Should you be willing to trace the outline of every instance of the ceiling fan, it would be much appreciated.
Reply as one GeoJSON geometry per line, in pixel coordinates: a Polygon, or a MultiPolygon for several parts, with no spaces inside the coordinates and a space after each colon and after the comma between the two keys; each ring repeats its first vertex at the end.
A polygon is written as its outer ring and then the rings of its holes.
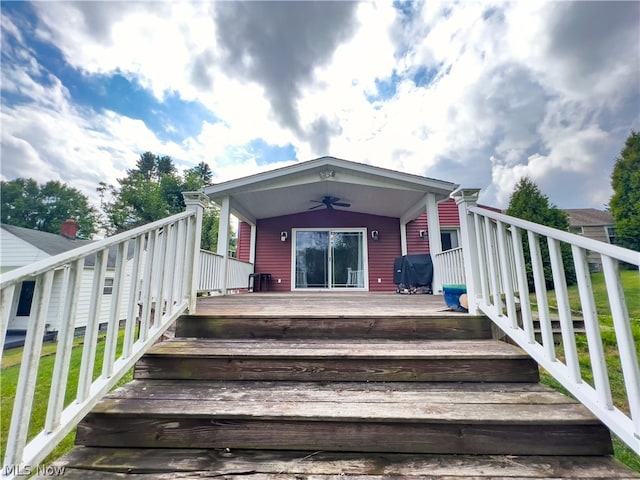
{"type": "Polygon", "coordinates": [[[335,197],[326,195],[320,200],[311,200],[312,202],[321,204],[308,208],[311,210],[319,208],[325,205],[327,209],[332,210],[334,206],[346,207],[350,207],[351,205],[350,203],[340,202],[340,198],[335,197]]]}

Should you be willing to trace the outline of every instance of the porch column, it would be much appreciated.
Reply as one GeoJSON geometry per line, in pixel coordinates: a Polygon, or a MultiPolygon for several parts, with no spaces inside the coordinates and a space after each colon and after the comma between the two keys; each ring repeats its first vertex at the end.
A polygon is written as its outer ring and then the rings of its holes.
{"type": "Polygon", "coordinates": [[[439,218],[438,207],[434,193],[428,193],[426,197],[427,227],[428,229],[429,249],[432,259],[434,268],[432,285],[433,293],[442,293],[441,273],[436,266],[435,257],[438,254],[442,252],[442,247],[439,218]]]}
{"type": "Polygon", "coordinates": [[[408,225],[401,220],[400,225],[401,247],[401,255],[403,256],[407,255],[408,250],[407,243],[407,231],[406,226],[408,225]]]}
{"type": "Polygon", "coordinates": [[[197,291],[199,280],[201,233],[203,212],[205,207],[208,203],[208,198],[204,193],[196,191],[196,192],[182,192],[187,211],[196,211],[195,225],[193,225],[193,232],[191,238],[187,238],[188,244],[188,255],[185,261],[185,267],[189,271],[183,273],[185,281],[182,285],[186,286],[189,299],[189,313],[192,314],[196,312],[196,307],[197,291]]]}
{"type": "Polygon", "coordinates": [[[480,290],[480,280],[478,251],[476,247],[476,233],[473,215],[469,213],[469,208],[476,205],[477,200],[480,189],[458,189],[450,195],[456,202],[459,212],[461,240],[460,240],[463,251],[463,261],[465,274],[467,295],[468,299],[468,310],[470,314],[478,314],[479,311],[477,307],[480,290]]]}
{"type": "Polygon", "coordinates": [[[250,234],[250,247],[249,262],[254,265],[254,272],[255,270],[256,248],[256,242],[257,228],[255,224],[251,223],[250,225],[251,229],[250,234]]]}
{"type": "Polygon", "coordinates": [[[221,273],[221,294],[226,296],[227,290],[227,277],[229,252],[230,224],[230,197],[225,195],[222,199],[219,220],[217,250],[217,254],[223,257],[221,273]]]}

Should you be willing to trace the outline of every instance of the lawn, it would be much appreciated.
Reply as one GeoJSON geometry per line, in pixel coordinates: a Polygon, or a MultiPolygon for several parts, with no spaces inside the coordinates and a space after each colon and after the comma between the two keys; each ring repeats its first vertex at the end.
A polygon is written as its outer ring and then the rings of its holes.
{"type": "MultiPolygon", "coordinates": [[[[602,339],[606,357],[614,403],[617,407],[628,413],[628,405],[618,353],[612,318],[610,312],[603,273],[596,273],[591,276],[596,306],[601,327],[602,339]]],[[[621,271],[622,286],[625,294],[636,351],[640,353],[640,274],[636,271],[621,271]]],[[[588,353],[586,335],[577,333],[576,340],[583,379],[592,384],[592,376],[591,363],[588,353]]],[[[640,457],[614,436],[615,457],[636,471],[640,472],[640,457]]],[[[581,308],[578,290],[576,286],[571,286],[569,290],[570,308],[576,315],[580,315],[581,308]]],[[[544,371],[541,371],[541,382],[567,393],[556,380],[544,371]]],[[[555,307],[557,303],[553,292],[549,292],[549,301],[550,307],[555,307]]],[[[562,347],[558,346],[558,356],[562,358],[562,347]]]]}
{"type": "MultiPolygon", "coordinates": [[[[2,363],[2,371],[0,377],[0,455],[3,460],[6,447],[6,443],[19,373],[22,348],[15,348],[4,353],[2,363]]],[[[42,351],[42,355],[39,370],[31,420],[29,427],[29,440],[43,429],[50,390],[56,347],[56,343],[44,343],[42,351]]],[[[65,399],[66,406],[75,398],[82,355],[82,338],[78,338],[75,342],[71,357],[69,379],[65,399]]],[[[70,450],[73,446],[75,435],[75,428],[56,448],[42,464],[47,463],[70,450]]],[[[105,344],[104,335],[100,335],[98,343],[94,371],[94,380],[101,373],[105,344]]],[[[118,384],[126,383],[132,379],[132,371],[129,371],[118,384]]],[[[120,353],[124,332],[121,330],[119,337],[118,354],[120,353]]]]}

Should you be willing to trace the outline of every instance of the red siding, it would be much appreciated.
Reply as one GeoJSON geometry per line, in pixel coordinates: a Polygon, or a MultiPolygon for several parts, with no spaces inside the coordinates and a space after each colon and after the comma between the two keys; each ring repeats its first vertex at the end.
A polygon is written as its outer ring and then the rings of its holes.
{"type": "Polygon", "coordinates": [[[245,222],[239,222],[238,230],[237,243],[237,259],[239,260],[248,262],[250,259],[250,250],[251,232],[251,228],[249,224],[245,222]]]}
{"type": "Polygon", "coordinates": [[[370,291],[394,291],[393,274],[393,259],[401,254],[399,227],[399,220],[391,217],[376,216],[338,210],[321,210],[317,211],[259,220],[257,226],[256,251],[256,272],[267,272],[272,274],[272,291],[290,291],[292,228],[367,228],[368,233],[372,230],[379,230],[379,241],[374,241],[368,238],[369,287],[370,291]],[[280,242],[280,234],[283,230],[289,234],[286,242],[280,242]],[[279,278],[282,283],[277,283],[279,278]]]}
{"type": "MultiPolygon", "coordinates": [[[[395,291],[396,286],[393,282],[393,263],[395,258],[401,255],[399,220],[395,218],[371,215],[339,210],[316,210],[316,211],[258,220],[256,240],[256,272],[267,272],[272,274],[272,291],[290,291],[292,228],[366,228],[368,234],[373,230],[379,230],[379,241],[367,238],[368,245],[369,291],[395,291]],[[281,231],[286,231],[289,237],[285,243],[280,240],[281,231]]],[[[429,253],[429,245],[428,238],[420,238],[419,230],[427,230],[427,216],[425,212],[407,225],[407,246],[409,254],[429,253]]],[[[440,224],[444,227],[459,227],[458,209],[453,198],[438,204],[440,224]]],[[[238,236],[238,259],[248,261],[250,250],[250,225],[240,221],[238,236]]]]}
{"type": "MultiPolygon", "coordinates": [[[[408,254],[430,253],[428,237],[421,238],[418,233],[422,230],[428,230],[427,225],[427,214],[423,213],[414,220],[407,224],[407,250],[408,254]]],[[[460,223],[458,213],[458,208],[453,199],[448,199],[438,205],[438,212],[439,222],[442,227],[459,227],[460,223]]]]}

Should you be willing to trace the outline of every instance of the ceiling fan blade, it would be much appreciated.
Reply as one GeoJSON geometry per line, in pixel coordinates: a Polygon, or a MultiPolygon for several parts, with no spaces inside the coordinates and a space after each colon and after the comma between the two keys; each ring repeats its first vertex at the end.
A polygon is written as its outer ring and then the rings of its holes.
{"type": "MultiPolygon", "coordinates": [[[[318,205],[311,207],[307,210],[313,210],[318,208],[322,208],[324,206],[322,205],[318,205]]],[[[322,203],[321,201],[320,203],[322,203]]]]}
{"type": "Polygon", "coordinates": [[[349,207],[351,206],[351,204],[343,202],[333,202],[333,204],[334,206],[349,207]]]}

